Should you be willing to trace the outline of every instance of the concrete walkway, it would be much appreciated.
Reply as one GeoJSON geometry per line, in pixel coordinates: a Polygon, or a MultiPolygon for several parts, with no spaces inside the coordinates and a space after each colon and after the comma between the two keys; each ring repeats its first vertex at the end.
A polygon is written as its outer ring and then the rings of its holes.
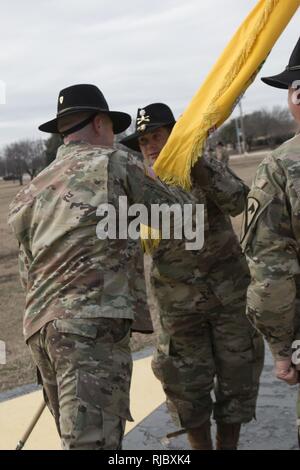
{"type": "MultiPolygon", "coordinates": [[[[1,400],[6,398],[10,395],[6,393],[0,396],[0,450],[13,450],[29,424],[34,414],[42,401],[42,392],[39,390],[21,396],[2,401],[1,400]]],[[[131,394],[131,411],[135,421],[132,423],[127,422],[126,433],[127,433],[147,416],[164,401],[164,394],[159,383],[152,373],[150,364],[151,360],[151,351],[147,350],[146,357],[134,360],[131,394]]],[[[26,446],[27,450],[55,450],[60,449],[60,442],[53,419],[47,408],[43,413],[30,437],[26,446]]],[[[137,357],[141,357],[140,353],[137,357]]],[[[14,396],[13,391],[11,395],[14,396]]]]}
{"type": "MultiPolygon", "coordinates": [[[[147,350],[142,358],[140,354],[134,362],[134,368],[131,395],[132,413],[135,419],[135,423],[128,423],[124,443],[124,450],[170,450],[189,449],[185,435],[169,440],[164,436],[168,433],[176,430],[166,410],[164,403],[164,396],[160,384],[152,374],[150,365],[151,359],[151,351],[147,350]]],[[[266,362],[262,378],[257,413],[257,420],[244,426],[242,431],[240,449],[246,450],[265,449],[277,450],[282,449],[297,449],[296,410],[297,387],[290,387],[274,379],[271,353],[267,351],[266,362]]],[[[9,449],[14,449],[41,400],[41,391],[36,391],[17,397],[8,399],[13,393],[0,395],[0,415],[0,450],[9,449]]],[[[60,445],[52,417],[46,409],[27,443],[26,449],[59,449],[60,445]]],[[[28,392],[31,387],[27,387],[28,392]]]]}
{"type": "MultiPolygon", "coordinates": [[[[267,347],[265,366],[262,377],[257,410],[257,420],[243,426],[241,436],[239,449],[244,450],[298,450],[296,420],[296,410],[297,386],[291,387],[276,380],[273,374],[273,363],[271,355],[267,347]]],[[[190,449],[185,435],[168,440],[165,436],[169,433],[176,430],[168,414],[164,403],[158,408],[127,435],[125,441],[124,449],[129,450],[160,450],[167,449],[172,450],[181,449],[181,450],[190,449]]],[[[213,424],[212,431],[215,435],[215,426],[213,424]]]]}

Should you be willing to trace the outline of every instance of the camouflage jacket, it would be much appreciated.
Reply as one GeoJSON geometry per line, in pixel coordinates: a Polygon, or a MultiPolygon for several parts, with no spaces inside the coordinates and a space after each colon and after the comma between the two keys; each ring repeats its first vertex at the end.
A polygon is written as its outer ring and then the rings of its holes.
{"type": "Polygon", "coordinates": [[[193,251],[185,251],[182,241],[162,241],[153,256],[153,263],[151,275],[151,281],[154,292],[160,303],[165,309],[192,310],[202,309],[201,302],[197,303],[197,297],[202,285],[206,297],[208,287],[224,306],[237,299],[244,297],[250,280],[249,272],[245,258],[241,250],[240,244],[231,224],[230,216],[235,216],[244,211],[247,196],[249,189],[227,166],[213,158],[207,158],[205,164],[210,177],[207,185],[199,187],[195,184],[192,192],[198,203],[204,204],[206,209],[205,241],[204,246],[201,250],[193,251]]]}
{"type": "MultiPolygon", "coordinates": [[[[174,196],[165,185],[149,176],[146,169],[136,163],[128,153],[113,149],[94,146],[81,142],[61,146],[55,160],[18,194],[10,206],[9,215],[9,222],[20,245],[20,264],[21,278],[26,291],[26,303],[24,321],[24,332],[26,340],[46,323],[57,318],[85,318],[106,317],[134,319],[134,310],[140,305],[136,300],[136,291],[145,292],[144,281],[136,277],[136,257],[132,255],[140,245],[139,239],[99,239],[96,234],[96,228],[100,220],[97,211],[99,205],[108,203],[114,206],[118,220],[119,196],[126,196],[129,204],[142,203],[149,208],[152,203],[174,203],[174,196]]],[[[188,200],[179,192],[177,202],[181,204],[188,200]]]]}
{"type": "Polygon", "coordinates": [[[215,158],[219,161],[225,164],[228,164],[229,162],[229,155],[228,151],[224,148],[217,148],[216,150],[216,154],[215,158]]]}
{"type": "Polygon", "coordinates": [[[267,339],[273,354],[276,359],[288,357],[292,354],[291,346],[294,339],[299,339],[300,332],[299,325],[300,319],[299,300],[300,272],[299,259],[300,237],[300,136],[296,136],[265,158],[258,168],[252,188],[248,198],[244,232],[242,244],[249,266],[252,279],[247,293],[247,313],[249,318],[267,339]]]}

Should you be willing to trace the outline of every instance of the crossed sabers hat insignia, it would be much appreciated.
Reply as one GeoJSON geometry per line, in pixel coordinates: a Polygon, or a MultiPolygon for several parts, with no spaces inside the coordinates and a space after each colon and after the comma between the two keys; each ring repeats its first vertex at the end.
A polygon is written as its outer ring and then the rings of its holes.
{"type": "Polygon", "coordinates": [[[150,123],[150,117],[148,114],[146,117],[146,111],[143,109],[142,108],[139,112],[140,117],[138,118],[137,119],[137,130],[141,132],[142,132],[146,129],[146,125],[150,123]]]}

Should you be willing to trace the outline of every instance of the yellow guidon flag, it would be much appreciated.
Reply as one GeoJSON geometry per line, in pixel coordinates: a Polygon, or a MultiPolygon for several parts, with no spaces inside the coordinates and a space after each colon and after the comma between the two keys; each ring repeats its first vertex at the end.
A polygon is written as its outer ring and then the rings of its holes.
{"type": "Polygon", "coordinates": [[[230,115],[238,99],[253,81],[274,45],[296,11],[299,5],[299,0],[260,0],[242,24],[230,42],[183,114],[173,129],[167,143],[161,152],[153,167],[155,172],[161,179],[170,184],[180,185],[188,190],[191,185],[190,170],[202,154],[206,140],[210,133],[217,129],[230,115]]]}

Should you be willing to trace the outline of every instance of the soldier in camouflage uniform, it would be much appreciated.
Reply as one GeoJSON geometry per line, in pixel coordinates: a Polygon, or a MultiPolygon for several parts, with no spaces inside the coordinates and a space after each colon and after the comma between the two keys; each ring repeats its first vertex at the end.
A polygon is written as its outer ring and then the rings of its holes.
{"type": "MultiPolygon", "coordinates": [[[[265,337],[268,342],[274,358],[276,377],[292,385],[298,381],[299,360],[293,363],[293,342],[300,339],[300,266],[299,262],[300,248],[300,134],[296,136],[268,155],[258,168],[248,200],[242,243],[250,269],[252,279],[247,296],[247,313],[249,318],[265,337]]],[[[290,58],[289,64],[282,74],[261,79],[268,85],[283,89],[288,89],[289,108],[298,125],[300,124],[299,88],[300,82],[300,38],[290,58]]]]}
{"type": "MultiPolygon", "coordinates": [[[[120,236],[101,239],[96,234],[101,218],[97,211],[101,204],[111,204],[119,215],[119,196],[127,196],[129,203],[144,203],[148,207],[153,203],[174,203],[174,192],[148,174],[146,167],[137,164],[129,154],[113,148],[114,133],[121,132],[129,126],[131,119],[129,115],[110,111],[104,97],[98,88],[92,85],[76,85],[60,91],[57,118],[39,127],[41,131],[63,134],[64,144],[58,150],[56,159],[16,196],[10,207],[9,220],[20,247],[20,269],[22,281],[26,291],[26,304],[24,320],[24,334],[42,380],[45,398],[55,419],[64,449],[120,449],[126,420],[132,421],[129,406],[129,397],[132,363],[129,345],[130,330],[136,307],[136,291],[145,289],[142,282],[137,287],[132,243],[139,247],[139,240],[133,241],[120,236]]],[[[177,203],[191,202],[191,198],[178,190],[177,203]]]]}
{"type": "MultiPolygon", "coordinates": [[[[201,162],[196,169],[199,173],[198,184],[194,184],[193,193],[199,203],[205,203],[208,222],[203,250],[185,252],[182,241],[162,241],[153,255],[151,278],[154,294],[158,301],[161,326],[158,348],[152,363],[153,371],[162,383],[167,399],[167,404],[176,423],[188,433],[189,442],[194,449],[213,449],[210,429],[210,422],[212,410],[217,424],[217,449],[237,449],[241,423],[248,423],[254,417],[260,377],[263,365],[264,351],[262,339],[248,321],[245,314],[246,300],[246,291],[250,278],[246,262],[231,224],[230,215],[235,216],[243,211],[248,190],[244,183],[225,165],[213,158],[201,162]],[[215,391],[215,404],[211,398],[211,390],[215,391]]],[[[138,110],[136,132],[122,140],[123,144],[134,150],[141,150],[146,161],[152,165],[167,141],[175,120],[169,107],[157,102],[138,110]]]]}

